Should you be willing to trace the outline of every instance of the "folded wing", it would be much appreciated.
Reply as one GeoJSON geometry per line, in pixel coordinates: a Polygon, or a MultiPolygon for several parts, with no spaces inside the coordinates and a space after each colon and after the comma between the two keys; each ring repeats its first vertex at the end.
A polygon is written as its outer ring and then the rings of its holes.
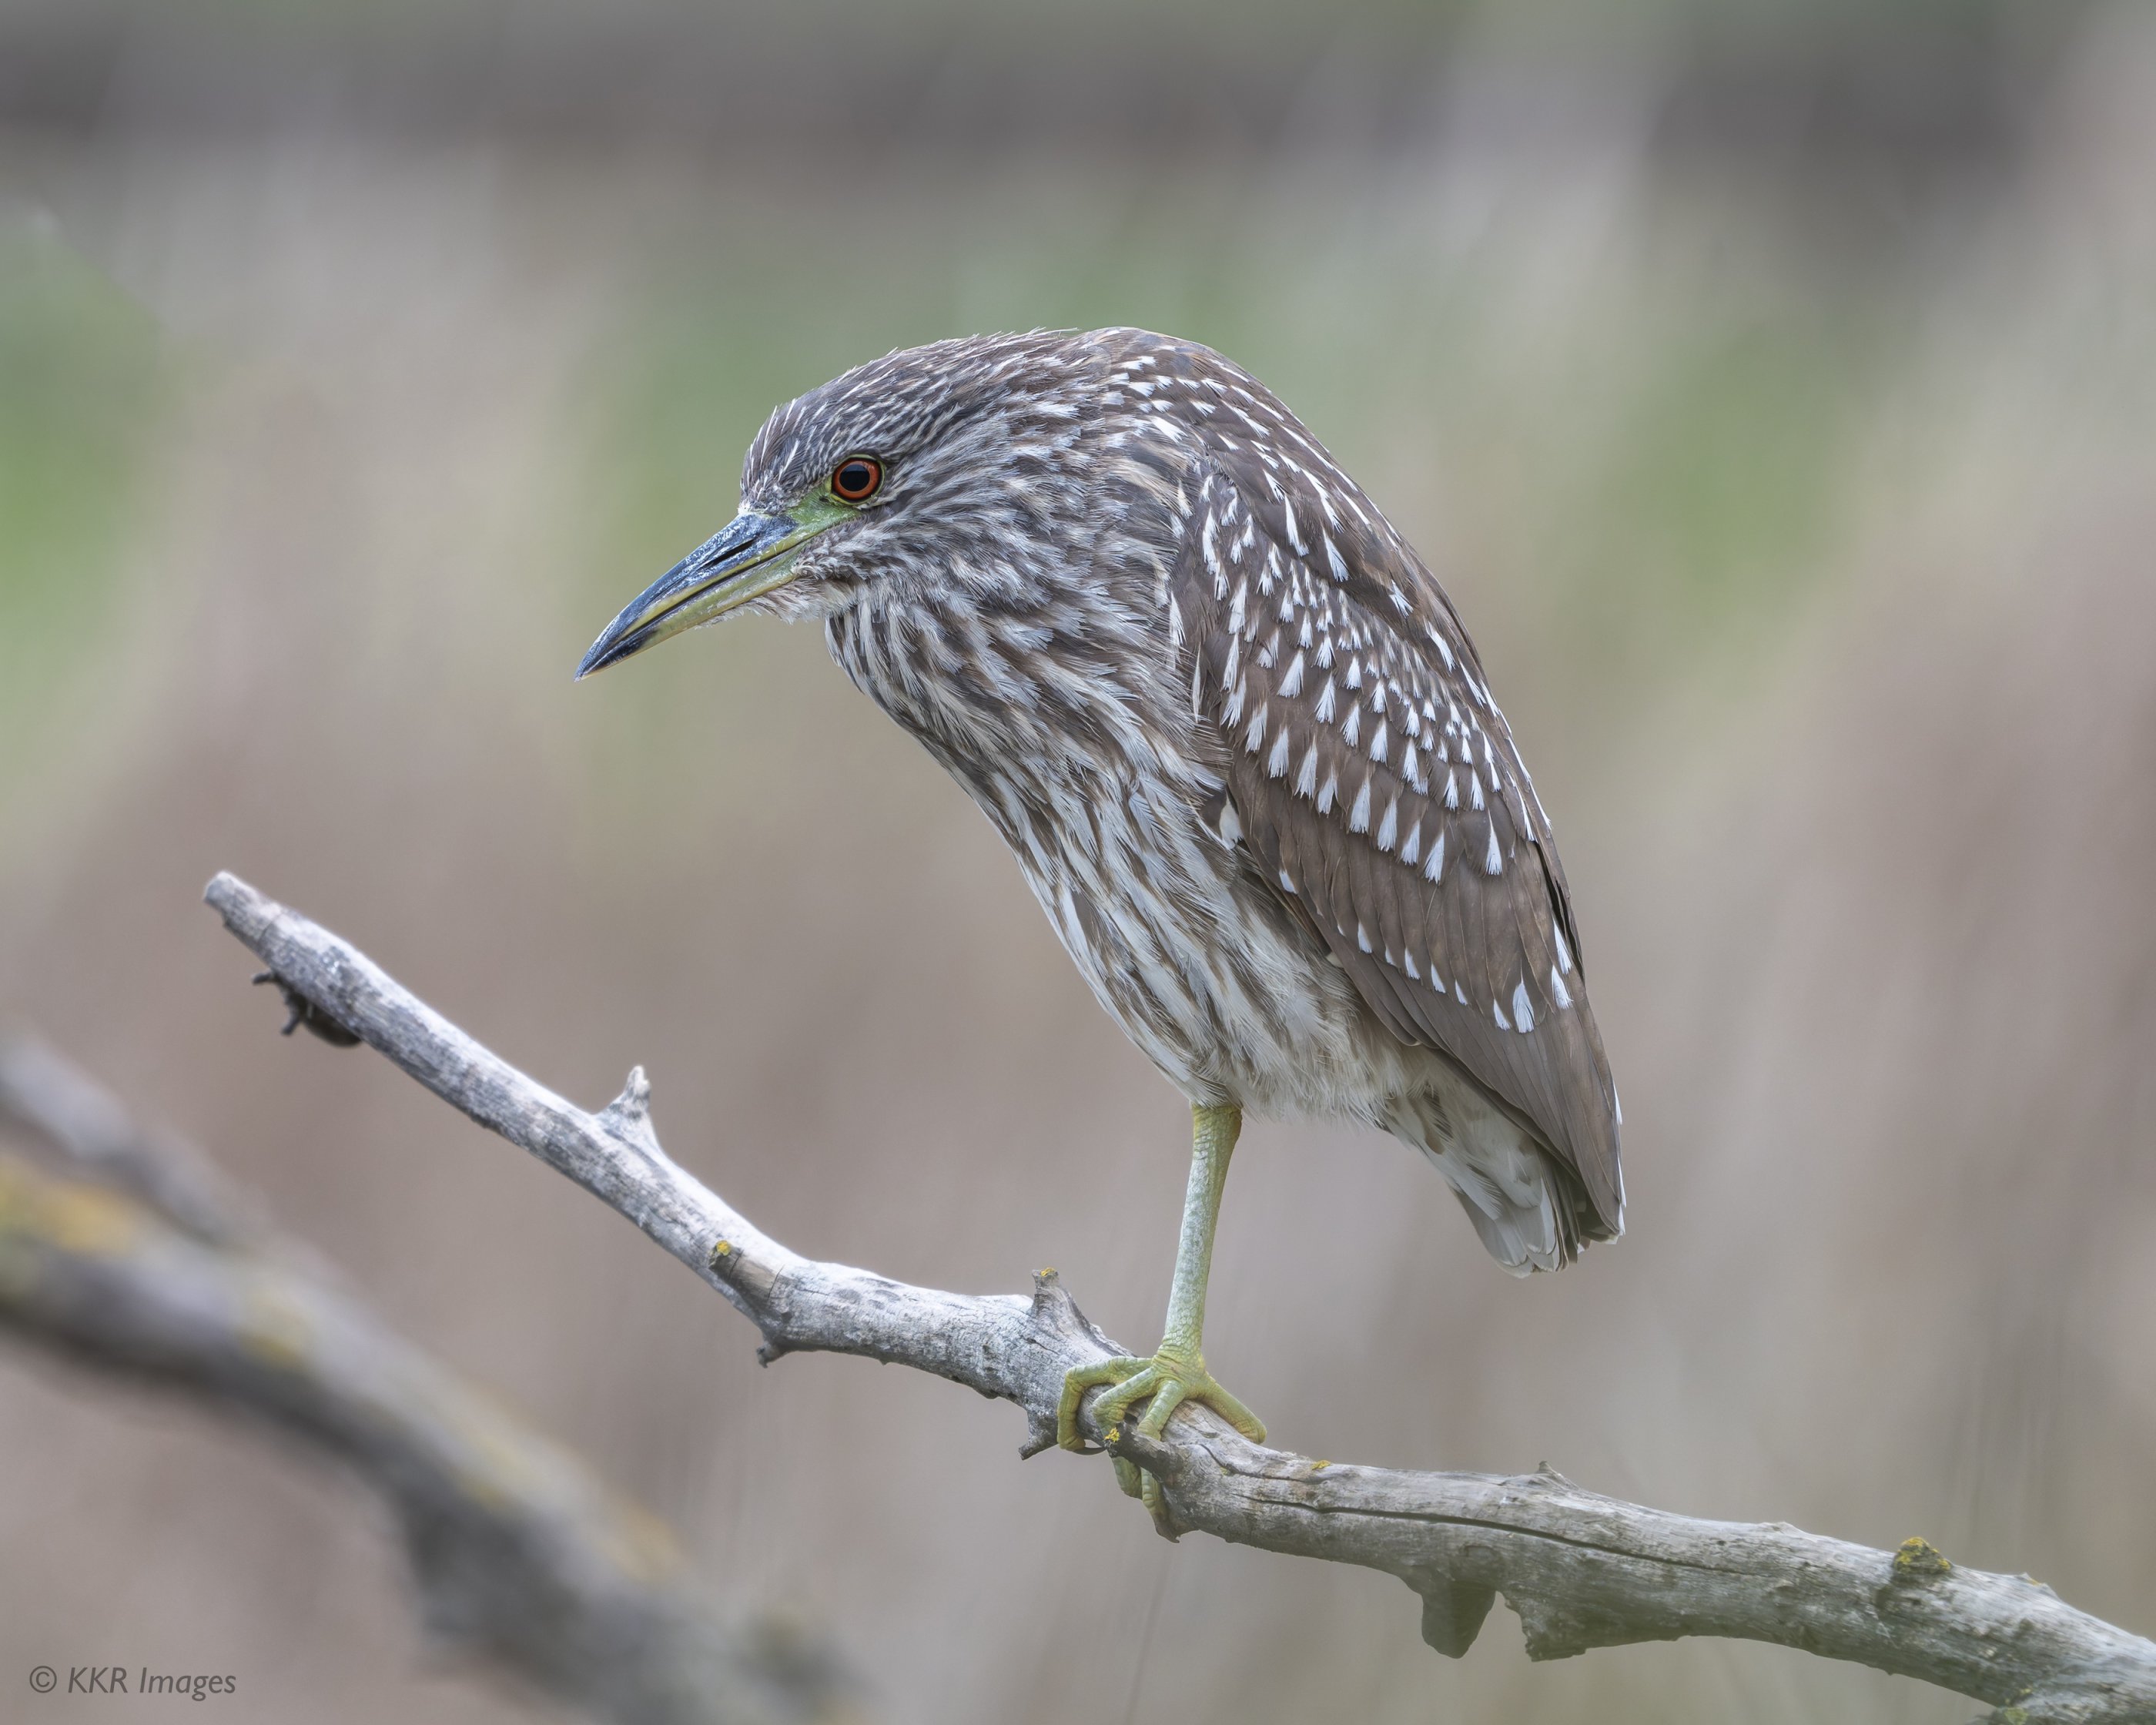
{"type": "Polygon", "coordinates": [[[1554,1153],[1584,1191],[1579,1230],[1588,1239],[1614,1237],[1622,1226],[1618,1103],[1588,995],[1566,886],[1546,819],[1450,600],[1418,557],[1297,426],[1295,442],[1219,437],[1184,496],[1188,530],[1170,595],[1196,713],[1217,728],[1230,757],[1227,783],[1254,865],[1298,903],[1377,1015],[1404,1041],[1439,1050],[1554,1153]]]}

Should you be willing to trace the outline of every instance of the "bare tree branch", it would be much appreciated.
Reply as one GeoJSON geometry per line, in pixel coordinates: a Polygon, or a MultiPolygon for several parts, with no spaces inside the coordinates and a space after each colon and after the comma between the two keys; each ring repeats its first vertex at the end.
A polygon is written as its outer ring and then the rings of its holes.
{"type": "Polygon", "coordinates": [[[346,1465],[380,1494],[400,1518],[432,1634],[494,1658],[514,1674],[594,1716],[629,1725],[806,1725],[839,1716],[837,1668],[820,1647],[777,1625],[726,1628],[688,1581],[681,1557],[664,1527],[603,1491],[583,1467],[386,1327],[372,1312],[253,1219],[206,1163],[136,1127],[114,1099],[49,1050],[19,1041],[0,1045],[0,1117],[60,1150],[72,1173],[54,1175],[18,1157],[0,1154],[0,1324],[69,1358],[173,1387],[273,1423],[346,1465]]]}
{"type": "Polygon", "coordinates": [[[78,1165],[91,1179],[125,1192],[186,1235],[215,1246],[235,1244],[262,1233],[263,1221],[251,1204],[190,1144],[138,1125],[110,1095],[51,1049],[30,1038],[18,1036],[0,1042],[0,1120],[13,1120],[78,1165]]]}
{"type": "MultiPolygon", "coordinates": [[[[2066,1606],[2043,1584],[1955,1566],[1918,1538],[1888,1553],[1789,1527],[1693,1519],[1593,1494],[1548,1471],[1517,1476],[1402,1471],[1322,1462],[1247,1442],[1203,1409],[1185,1404],[1158,1442],[1123,1428],[1112,1448],[1160,1477],[1174,1531],[1201,1531],[1266,1549],[1362,1565],[1398,1575],[1422,1596],[1424,1637],[1444,1654],[1464,1653],[1498,1593],[1522,1620],[1530,1656],[1547,1660],[1618,1644],[1697,1635],[1763,1640],[1924,1680],[1992,1704],[1997,1725],[2080,1725],[2156,1720],[2156,1644],[2066,1606]]],[[[918,1368],[1017,1404],[1028,1416],[1027,1455],[1052,1445],[1058,1394],[1067,1370],[1118,1352],[1079,1312],[1051,1271],[1037,1276],[1032,1296],[960,1295],[907,1286],[859,1269],[806,1259],[767,1237],[665,1155],[652,1129],[640,1068],[618,1099],[594,1116],[536,1085],[405,990],[354,947],[226,873],[205,894],[233,933],[321,1014],[371,1045],[445,1101],[549,1164],[634,1223],[757,1325],[767,1358],[806,1349],[852,1353],[918,1368]]]]}

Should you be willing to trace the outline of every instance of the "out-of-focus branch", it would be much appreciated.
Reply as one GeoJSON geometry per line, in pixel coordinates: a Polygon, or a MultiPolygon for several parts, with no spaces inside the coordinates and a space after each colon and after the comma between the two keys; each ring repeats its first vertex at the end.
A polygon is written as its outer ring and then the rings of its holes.
{"type": "Polygon", "coordinates": [[[137,1124],[114,1097],[54,1050],[27,1036],[0,1040],[0,1120],[11,1120],[33,1132],[95,1181],[125,1193],[182,1232],[210,1245],[229,1246],[262,1233],[262,1220],[246,1197],[185,1142],[137,1124]]]}
{"type": "Polygon", "coordinates": [[[20,1041],[0,1045],[0,1117],[63,1153],[64,1172],[0,1153],[0,1324],[74,1361],[94,1364],[271,1421],[349,1466],[392,1507],[404,1532],[431,1634],[492,1658],[511,1672],[595,1717],[634,1725],[798,1725],[840,1716],[836,1665],[807,1638],[775,1625],[726,1627],[691,1586],[674,1542],[660,1524],[606,1494],[581,1466],[388,1327],[369,1310],[235,1210],[233,1199],[198,1162],[136,1127],[114,1099],[49,1050],[20,1041]]]}
{"type": "MultiPolygon", "coordinates": [[[[1786,1527],[1698,1520],[1594,1495],[1548,1471],[1519,1476],[1407,1472],[1322,1462],[1249,1443],[1203,1409],[1186,1404],[1157,1442],[1123,1428],[1108,1446],[1158,1476],[1175,1531],[1199,1531],[1265,1548],[1370,1567],[1398,1575],[1422,1596],[1424,1637],[1443,1653],[1463,1654],[1499,1592],[1522,1620],[1531,1657],[1558,1658],[1604,1645],[1696,1635],[1763,1640],[1921,1679],[1991,1703],[1997,1725],[2115,1725],[2156,1720],[2156,1645],[2067,1606],[2041,1583],[1954,1566],[1921,1539],[1887,1553],[1786,1527]]],[[[652,1130],[641,1070],[604,1111],[591,1115],[533,1082],[408,993],[354,947],[226,873],[206,893],[233,933],[317,1011],[374,1047],[442,1098],[556,1168],[634,1223],[758,1326],[767,1359],[803,1349],[850,1353],[926,1370],[1017,1404],[1029,1418],[1028,1455],[1053,1444],[1058,1396],[1067,1370],[1120,1352],[1084,1318],[1050,1271],[1037,1276],[1032,1296],[968,1296],[905,1285],[861,1270],[807,1259],[773,1240],[666,1157],[652,1130]]]]}

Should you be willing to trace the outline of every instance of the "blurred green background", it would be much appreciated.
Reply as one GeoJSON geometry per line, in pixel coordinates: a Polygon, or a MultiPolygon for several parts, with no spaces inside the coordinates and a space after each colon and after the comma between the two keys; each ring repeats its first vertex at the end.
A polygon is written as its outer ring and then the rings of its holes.
{"type": "MultiPolygon", "coordinates": [[[[705,635],[585,687],[568,670],[618,605],[732,512],[741,451],[772,405],[889,347],[985,328],[1137,323],[1213,342],[1273,384],[1425,552],[1472,627],[1563,841],[1627,1113],[1631,1234],[1563,1276],[1515,1285],[1487,1266],[1440,1181],[1378,1139],[1298,1124],[1255,1127],[1224,1226],[1210,1337],[1221,1369],[1299,1450],[1409,1466],[1532,1467],[1687,1512],[1786,1520],[1881,1546],[1914,1533],[2145,1632],[2156,1626],[2156,18],[2134,3],[1136,4],[433,4],[57,3],[0,7],[0,1004],[212,1150],[404,1324],[667,1516],[729,1599],[788,1604],[835,1630],[891,1720],[1962,1720],[1969,1703],[1780,1650],[1688,1641],[1530,1667],[1506,1613],[1457,1666],[1428,1651],[1396,1583],[1152,1535],[1096,1464],[1014,1461],[1014,1418],[932,1384],[814,1358],[758,1373],[740,1323],[593,1204],[425,1101],[377,1060],[287,1043],[196,895],[224,866],[340,929],[543,1081],[596,1104],[643,1061],[670,1148],[790,1245],[943,1286],[1005,1290],[1050,1261],[1111,1335],[1148,1341],[1164,1296],[1185,1156],[1180,1102],[1099,1015],[972,805],[844,683],[813,634],[756,622],[705,635]]],[[[528,1702],[426,1660],[371,1508],[262,1440],[11,1352],[0,1390],[0,1677],[63,1655],[238,1671],[228,1718],[506,1720],[528,1702]]]]}

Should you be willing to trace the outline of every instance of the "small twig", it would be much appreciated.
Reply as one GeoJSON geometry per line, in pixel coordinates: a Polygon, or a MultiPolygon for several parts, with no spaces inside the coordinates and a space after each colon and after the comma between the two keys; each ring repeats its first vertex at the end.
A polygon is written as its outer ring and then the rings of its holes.
{"type": "Polygon", "coordinates": [[[369,1309],[263,1230],[237,1245],[223,1226],[223,1204],[173,1204],[172,1173],[115,1101],[49,1050],[21,1043],[0,1045],[0,1113],[62,1146],[87,1178],[48,1173],[21,1158],[0,1153],[0,1324],[69,1358],[167,1385],[276,1425],[350,1467],[377,1491],[401,1521],[431,1633],[495,1660],[510,1671],[593,1716],[631,1725],[803,1725],[839,1717],[837,1668],[822,1648],[780,1625],[726,1627],[690,1583],[673,1540],[656,1522],[608,1495],[577,1462],[390,1330],[369,1309]]]}
{"type": "MultiPolygon", "coordinates": [[[[1999,1725],[2082,1725],[2156,1720],[2156,1645],[2066,1605],[2040,1583],[1953,1566],[1920,1539],[1890,1553],[1770,1524],[1698,1520],[1594,1495],[1548,1471],[1519,1476],[1413,1472],[1319,1462],[1247,1442],[1203,1409],[1185,1405],[1158,1441],[1124,1427],[1112,1448],[1160,1478],[1173,1526],[1269,1549],[1369,1567],[1398,1575],[1422,1596],[1424,1638],[1445,1654],[1464,1653],[1498,1593],[1522,1620],[1531,1657],[1555,1659],[1605,1645],[1697,1635],[1767,1640],[1918,1678],[1992,1704],[1999,1725]]],[[[1032,1296],[970,1296],[911,1286],[859,1269],[806,1259],[771,1240],[658,1150],[641,1070],[601,1115],[588,1114],[533,1082],[403,988],[355,948],[226,873],[205,894],[229,929],[291,989],[452,1105],[557,1168],[629,1219],[757,1323],[767,1358],[808,1349],[854,1353],[927,1371],[1019,1405],[1029,1420],[1028,1455],[1053,1444],[1057,1399],[1066,1371],[1119,1351],[1082,1317],[1051,1271],[1037,1276],[1032,1296]]]]}

